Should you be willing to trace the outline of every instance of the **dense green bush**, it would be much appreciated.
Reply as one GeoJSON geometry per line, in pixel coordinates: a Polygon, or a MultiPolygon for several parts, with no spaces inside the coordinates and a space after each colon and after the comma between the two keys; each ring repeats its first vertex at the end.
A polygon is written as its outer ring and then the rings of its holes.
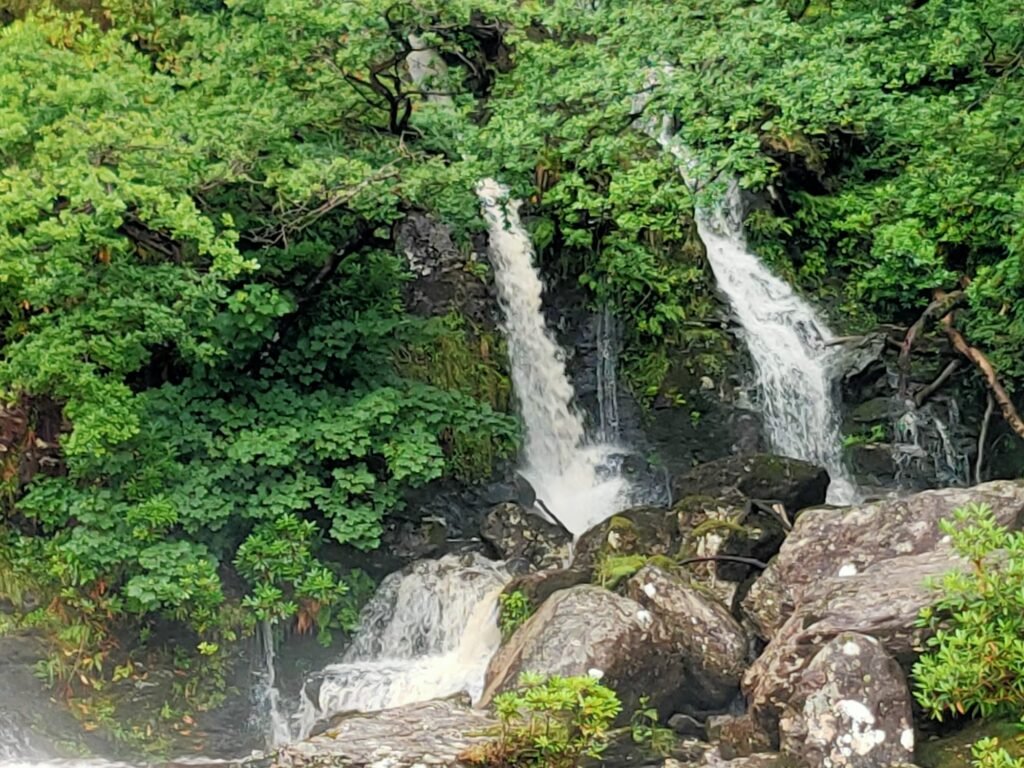
{"type": "MultiPolygon", "coordinates": [[[[968,564],[967,569],[950,571],[937,586],[940,591],[936,604],[922,612],[918,625],[933,632],[927,643],[928,650],[914,666],[915,696],[922,707],[934,718],[963,715],[1021,718],[1024,714],[1024,533],[1010,531],[999,525],[989,507],[971,504],[954,512],[952,520],[941,522],[943,533],[952,537],[954,549],[968,564]]],[[[1018,765],[1000,750],[994,738],[976,744],[975,755],[981,766],[1018,765]]]]}
{"type": "Polygon", "coordinates": [[[495,768],[576,768],[584,757],[598,758],[606,745],[610,728],[622,707],[615,693],[590,676],[545,678],[524,673],[519,689],[500,694],[495,698],[494,707],[501,723],[498,738],[482,747],[472,749],[463,757],[471,763],[495,768]]]}
{"type": "Polygon", "coordinates": [[[509,639],[515,632],[534,612],[535,608],[524,592],[516,590],[509,593],[502,593],[499,597],[499,616],[498,621],[503,639],[509,639]]]}
{"type": "Polygon", "coordinates": [[[324,541],[369,551],[378,545],[385,515],[402,507],[405,490],[448,474],[483,476],[514,447],[515,423],[505,412],[507,391],[486,397],[497,374],[485,363],[463,369],[460,381],[429,379],[402,360],[429,336],[451,349],[463,341],[462,328],[428,326],[403,311],[403,288],[409,274],[392,236],[393,225],[413,207],[467,222],[476,220],[475,171],[452,167],[410,118],[424,96],[400,80],[388,96],[367,98],[366,80],[403,72],[410,31],[423,32],[439,49],[460,54],[467,67],[485,66],[487,54],[467,29],[487,22],[488,7],[461,3],[323,4],[313,0],[139,3],[108,0],[100,27],[88,16],[62,13],[46,2],[0,30],[0,396],[3,419],[4,520],[16,566],[45,584],[55,616],[96,630],[75,652],[92,655],[115,624],[145,629],[165,621],[192,629],[196,641],[217,642],[236,621],[226,604],[241,574],[251,617],[346,626],[347,564],[321,558],[324,541]],[[45,448],[49,469],[25,476],[45,448]]]}

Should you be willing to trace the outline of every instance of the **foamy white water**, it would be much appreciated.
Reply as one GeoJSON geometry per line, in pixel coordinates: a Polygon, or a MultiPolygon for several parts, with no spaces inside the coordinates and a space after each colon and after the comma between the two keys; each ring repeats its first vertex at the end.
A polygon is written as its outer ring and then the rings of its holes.
{"type": "Polygon", "coordinates": [[[573,534],[578,536],[625,505],[628,485],[615,469],[611,457],[618,449],[609,443],[586,443],[583,422],[572,408],[574,391],[567,377],[561,349],[546,326],[542,310],[543,285],[534,266],[534,251],[529,236],[518,217],[521,201],[508,199],[508,189],[492,179],[483,179],[476,188],[488,227],[490,251],[499,300],[504,314],[513,385],[525,429],[522,474],[532,484],[538,496],[573,534]]]}
{"type": "MultiPolygon", "coordinates": [[[[753,361],[759,403],[768,439],[776,453],[821,464],[828,470],[831,479],[827,499],[834,504],[849,504],[859,499],[856,488],[843,459],[839,415],[833,369],[833,352],[825,343],[834,336],[810,304],[797,294],[790,285],[773,274],[749,248],[742,229],[743,209],[737,181],[729,179],[724,196],[714,209],[696,208],[695,219],[719,288],[725,295],[740,324],[741,334],[753,361]]],[[[693,166],[686,150],[663,129],[658,141],[679,159],[681,172],[686,175],[693,166]]]]}
{"type": "Polygon", "coordinates": [[[255,716],[264,729],[268,747],[277,747],[290,743],[292,736],[287,715],[283,705],[281,693],[276,684],[276,663],[275,644],[272,624],[268,621],[263,621],[257,626],[256,637],[258,645],[258,656],[262,667],[257,673],[259,677],[254,688],[254,697],[256,701],[256,709],[255,716]]]}
{"type": "Polygon", "coordinates": [[[503,564],[474,554],[465,556],[448,555],[438,560],[423,560],[386,578],[362,613],[360,629],[339,663],[327,666],[307,683],[302,706],[295,719],[298,738],[306,738],[318,720],[336,713],[352,711],[374,711],[466,692],[475,700],[480,696],[488,663],[502,640],[497,624],[497,597],[510,577],[503,564]]]}

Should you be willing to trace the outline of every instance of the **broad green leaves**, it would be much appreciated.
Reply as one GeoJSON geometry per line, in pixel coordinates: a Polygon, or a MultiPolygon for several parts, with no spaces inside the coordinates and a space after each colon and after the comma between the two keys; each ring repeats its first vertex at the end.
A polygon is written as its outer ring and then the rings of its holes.
{"type": "MultiPolygon", "coordinates": [[[[470,434],[508,449],[515,425],[472,395],[400,376],[395,359],[418,337],[417,322],[402,311],[403,264],[394,253],[390,228],[412,207],[475,210],[471,175],[447,168],[434,140],[410,121],[426,97],[406,81],[405,60],[414,31],[471,67],[487,67],[487,57],[470,24],[489,25],[493,8],[457,3],[322,3],[311,0],[254,0],[110,3],[104,29],[84,17],[58,13],[44,3],[35,13],[0,30],[0,318],[0,394],[6,402],[45,400],[63,408],[62,470],[22,488],[8,514],[15,525],[46,540],[35,567],[80,610],[108,618],[164,616],[205,632],[213,625],[223,598],[219,576],[233,563],[248,581],[258,611],[267,618],[288,618],[311,600],[307,618],[324,615],[345,592],[343,565],[330,570],[315,558],[323,539],[364,549],[378,545],[384,515],[401,507],[404,490],[455,470],[451,434],[470,434]]],[[[474,100],[461,86],[465,71],[455,64],[451,81],[429,86],[451,88],[462,105],[474,100]]],[[[469,122],[457,111],[445,124],[469,122]]]]}

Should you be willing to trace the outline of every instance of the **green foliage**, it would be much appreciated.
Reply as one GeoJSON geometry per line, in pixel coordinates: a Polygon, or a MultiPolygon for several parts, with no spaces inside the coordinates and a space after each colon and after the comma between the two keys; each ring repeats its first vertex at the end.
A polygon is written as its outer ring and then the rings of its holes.
{"type": "MultiPolygon", "coordinates": [[[[1001,527],[988,506],[972,504],[954,511],[952,520],[941,522],[942,532],[951,537],[955,551],[970,564],[968,570],[950,571],[937,586],[941,591],[936,605],[923,610],[917,625],[935,632],[927,641],[928,650],[914,666],[915,696],[923,708],[934,718],[967,714],[985,717],[1006,716],[1021,718],[1024,714],[1024,534],[1001,527]]],[[[1011,757],[994,738],[984,738],[973,745],[974,765],[978,768],[1012,768],[1021,764],[1020,759],[1011,757]]]]}
{"type": "Polygon", "coordinates": [[[625,579],[629,578],[647,564],[650,556],[642,554],[614,555],[609,554],[601,557],[594,570],[594,582],[607,589],[614,589],[625,579]]]}
{"type": "Polygon", "coordinates": [[[634,743],[642,746],[652,754],[667,757],[676,743],[676,737],[673,731],[660,725],[657,709],[649,706],[649,697],[643,696],[639,699],[638,707],[631,716],[630,725],[631,736],[634,743]]]}
{"type": "Polygon", "coordinates": [[[599,758],[607,742],[609,729],[622,707],[615,693],[591,677],[551,677],[546,679],[525,673],[521,678],[519,689],[500,694],[494,700],[495,710],[500,720],[500,733],[494,741],[463,756],[469,763],[496,768],[575,768],[584,757],[599,758]]]}
{"type": "Polygon", "coordinates": [[[886,437],[886,427],[877,424],[872,426],[869,431],[844,436],[842,442],[843,447],[847,449],[861,445],[869,445],[885,441],[886,437]]]}
{"type": "Polygon", "coordinates": [[[503,639],[509,639],[515,632],[533,613],[535,609],[528,597],[520,589],[507,593],[502,593],[499,597],[500,610],[498,622],[503,639]]]}
{"type": "Polygon", "coordinates": [[[918,626],[935,631],[927,642],[929,650],[914,667],[917,699],[929,714],[939,719],[946,715],[969,714],[984,716],[1024,714],[1024,534],[1008,531],[997,523],[990,507],[972,504],[954,511],[952,520],[941,522],[942,533],[951,536],[955,551],[971,565],[967,571],[955,570],[945,575],[938,586],[941,591],[935,606],[922,611],[918,626]]]}
{"type": "Polygon", "coordinates": [[[972,747],[972,768],[1024,768],[1024,758],[1014,757],[1001,747],[998,738],[984,738],[976,742],[972,747]]]}
{"type": "MultiPolygon", "coordinates": [[[[503,413],[509,411],[511,396],[511,383],[508,377],[504,341],[493,334],[477,328],[467,328],[468,322],[460,315],[454,312],[442,318],[435,319],[420,329],[421,336],[396,352],[396,362],[399,372],[406,376],[450,392],[462,393],[488,405],[495,412],[503,413]]],[[[468,482],[487,480],[497,460],[508,457],[515,445],[507,428],[480,430],[469,427],[451,426],[442,431],[442,440],[452,473],[456,478],[468,482]]]]}
{"type": "MultiPolygon", "coordinates": [[[[409,208],[475,210],[470,171],[447,170],[427,131],[412,131],[409,119],[424,97],[396,80],[391,99],[368,99],[364,78],[402,70],[412,30],[471,64],[486,57],[468,30],[471,8],[461,3],[394,5],[382,23],[382,7],[297,1],[126,3],[110,0],[102,29],[85,16],[64,14],[44,3],[0,35],[0,275],[0,398],[10,403],[57,402],[66,420],[60,440],[63,470],[12,491],[7,511],[13,530],[41,543],[22,564],[59,594],[64,615],[177,621],[202,634],[214,631],[224,599],[223,569],[234,563],[252,589],[245,602],[259,617],[322,619],[345,600],[345,583],[315,555],[321,538],[369,550],[378,544],[383,516],[401,507],[403,490],[448,474],[481,476],[513,445],[514,423],[502,413],[509,394],[496,363],[483,357],[457,381],[429,381],[395,363],[401,351],[421,346],[429,331],[402,310],[403,263],[391,240],[391,225],[409,208]]],[[[466,341],[456,328],[439,337],[466,341]]]]}

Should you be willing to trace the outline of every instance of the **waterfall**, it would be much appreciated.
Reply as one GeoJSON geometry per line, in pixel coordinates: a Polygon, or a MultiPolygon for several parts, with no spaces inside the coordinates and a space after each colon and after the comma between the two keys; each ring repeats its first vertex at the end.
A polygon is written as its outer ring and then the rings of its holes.
{"type": "Polygon", "coordinates": [[[620,421],[617,378],[618,358],[621,341],[619,324],[606,305],[597,319],[596,343],[598,356],[596,376],[598,405],[599,431],[602,440],[607,443],[614,443],[620,439],[620,421]]]}
{"type": "Polygon", "coordinates": [[[482,692],[486,667],[501,641],[497,620],[497,597],[510,577],[503,565],[474,554],[466,556],[447,555],[439,560],[423,560],[387,577],[362,612],[359,631],[339,663],[327,666],[306,683],[296,721],[299,738],[307,738],[318,721],[335,714],[352,711],[374,711],[466,692],[475,700],[482,692]]]}
{"type": "Polygon", "coordinates": [[[514,388],[525,431],[522,474],[533,486],[538,496],[576,536],[627,505],[629,488],[617,469],[615,455],[622,453],[613,444],[586,442],[583,422],[572,408],[574,392],[566,374],[562,351],[547,328],[542,311],[542,283],[533,263],[534,253],[530,238],[519,218],[520,201],[508,199],[508,189],[490,178],[480,182],[477,189],[489,233],[489,245],[499,300],[503,312],[514,388]]]}
{"type": "Polygon", "coordinates": [[[253,690],[253,697],[255,701],[255,716],[266,735],[268,747],[281,746],[290,743],[292,736],[287,716],[284,710],[280,692],[276,683],[276,661],[273,628],[269,619],[259,622],[256,629],[257,658],[261,666],[256,673],[257,682],[253,690]]]}
{"type": "MultiPolygon", "coordinates": [[[[832,350],[825,344],[833,335],[808,302],[801,298],[789,284],[775,276],[747,246],[742,226],[743,210],[738,184],[730,179],[723,199],[714,209],[696,208],[695,221],[720,291],[725,295],[740,324],[742,338],[753,360],[757,393],[768,439],[776,453],[821,464],[828,470],[831,480],[828,495],[830,503],[847,504],[857,501],[857,491],[843,460],[835,382],[832,372],[832,350]]],[[[665,130],[658,141],[680,160],[683,176],[693,167],[690,156],[665,130]]]]}

